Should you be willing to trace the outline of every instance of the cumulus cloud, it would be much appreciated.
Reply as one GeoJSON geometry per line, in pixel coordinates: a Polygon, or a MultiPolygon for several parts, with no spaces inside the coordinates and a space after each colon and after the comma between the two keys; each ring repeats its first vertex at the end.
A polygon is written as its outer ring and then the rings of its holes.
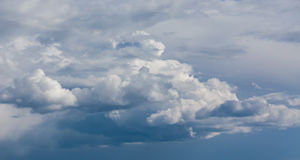
{"type": "MultiPolygon", "coordinates": [[[[14,27],[5,29],[10,32],[0,42],[0,103],[1,127],[0,141],[22,139],[22,143],[31,146],[41,143],[55,147],[72,147],[84,145],[113,145],[163,141],[173,141],[194,138],[211,138],[223,134],[245,133],[270,127],[283,128],[300,126],[299,96],[282,93],[275,93],[238,98],[238,88],[231,83],[212,77],[199,77],[191,65],[169,57],[173,51],[178,52],[183,56],[189,52],[195,52],[217,58],[246,52],[242,45],[235,42],[240,40],[240,35],[253,26],[244,25],[234,32],[231,25],[242,21],[243,17],[238,17],[240,21],[234,21],[231,17],[241,12],[249,17],[260,7],[255,5],[249,10],[249,2],[227,1],[177,1],[151,2],[147,4],[141,1],[118,2],[98,1],[87,2],[78,0],[74,2],[68,1],[52,1],[44,4],[40,1],[30,1],[14,5],[17,1],[5,1],[0,7],[4,9],[4,16],[0,17],[0,22],[10,21],[14,27]],[[195,23],[203,18],[205,22],[195,23]],[[221,25],[225,30],[218,31],[221,25]],[[224,20],[232,24],[225,25],[224,20]],[[167,25],[169,33],[165,31],[167,25]],[[41,142],[42,139],[50,143],[41,142]],[[185,25],[188,29],[182,30],[185,25]],[[147,28],[146,32],[140,29],[147,28]],[[213,10],[211,6],[217,6],[213,10]]],[[[264,83],[251,84],[260,91],[264,91],[264,83]]],[[[205,64],[208,69],[216,67],[212,64],[205,64]]],[[[230,73],[236,72],[236,68],[230,69],[230,73]]],[[[196,59],[198,65],[204,61],[196,59]]],[[[256,13],[262,15],[264,11],[256,13]]]]}
{"type": "Polygon", "coordinates": [[[51,77],[47,75],[41,68],[33,71],[28,71],[27,75],[16,77],[12,83],[1,89],[1,102],[13,104],[20,108],[29,108],[34,112],[38,112],[47,116],[46,124],[51,124],[49,137],[44,137],[49,139],[54,135],[58,137],[55,144],[70,147],[86,144],[95,145],[108,145],[125,143],[178,140],[192,138],[210,138],[222,134],[246,133],[266,127],[276,127],[283,128],[299,126],[300,120],[300,113],[298,109],[288,107],[297,105],[298,97],[280,93],[269,94],[240,100],[235,93],[237,88],[214,77],[204,81],[193,75],[194,71],[190,65],[171,59],[162,59],[165,47],[163,43],[156,40],[149,34],[140,31],[125,36],[126,38],[119,37],[108,39],[111,44],[102,55],[86,54],[80,56],[66,57],[59,48],[64,47],[57,44],[41,45],[43,44],[26,45],[26,50],[35,49],[37,45],[40,56],[33,61],[30,68],[38,66],[48,71],[51,77]],[[66,59],[73,59],[68,63],[54,70],[48,68],[50,64],[60,65],[65,63],[66,59]],[[68,144],[61,144],[60,139],[76,142],[68,144]]]}
{"type": "Polygon", "coordinates": [[[29,107],[34,110],[43,112],[49,110],[55,110],[70,106],[76,106],[76,97],[67,89],[62,88],[59,82],[48,77],[45,74],[42,69],[38,69],[32,73],[24,78],[15,80],[13,86],[6,88],[1,91],[1,102],[17,104],[21,107],[29,107]]]}

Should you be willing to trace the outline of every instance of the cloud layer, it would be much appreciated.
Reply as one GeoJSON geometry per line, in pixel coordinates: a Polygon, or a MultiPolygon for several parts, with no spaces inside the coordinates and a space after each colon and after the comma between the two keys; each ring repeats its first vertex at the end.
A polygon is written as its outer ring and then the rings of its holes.
{"type": "MultiPolygon", "coordinates": [[[[210,138],[222,134],[247,133],[271,127],[281,128],[296,127],[300,125],[299,95],[273,91],[250,81],[258,93],[242,98],[238,97],[240,89],[232,83],[236,78],[242,81],[241,77],[229,77],[241,72],[250,73],[256,71],[258,66],[253,66],[253,62],[262,62],[264,58],[256,50],[259,43],[271,45],[284,43],[283,51],[296,51],[300,48],[294,44],[299,42],[291,33],[299,33],[296,29],[289,32],[280,32],[288,26],[275,27],[267,31],[263,30],[270,25],[266,23],[255,24],[262,21],[259,15],[265,15],[270,18],[271,27],[278,22],[272,20],[273,16],[260,9],[261,6],[270,6],[268,10],[282,13],[284,9],[290,9],[282,17],[296,14],[292,6],[282,6],[280,1],[273,2],[276,7],[270,7],[271,2],[229,1],[163,1],[155,1],[147,3],[140,1],[119,2],[101,1],[59,1],[43,2],[38,0],[24,2],[4,1],[0,6],[3,10],[0,19],[1,25],[0,56],[0,131],[0,145],[8,142],[22,146],[39,147],[58,147],[100,146],[165,141],[175,141],[193,138],[210,138]],[[202,65],[206,71],[214,71],[222,66],[214,65],[218,62],[231,65],[225,69],[220,69],[221,76],[200,74],[193,66],[202,65]],[[245,17],[250,19],[233,30],[232,26],[244,21],[245,17]],[[220,77],[227,77],[231,82],[220,80],[220,77]],[[189,59],[196,54],[195,59],[189,59]],[[193,61],[193,64],[183,63],[193,61]],[[231,62],[238,66],[232,66],[231,62]]],[[[278,54],[271,58],[270,67],[282,57],[278,54]]],[[[298,72],[294,71],[286,77],[296,77],[298,72]]],[[[293,5],[299,5],[297,1],[289,0],[293,5]]],[[[295,57],[294,52],[287,52],[295,57]]],[[[258,70],[258,75],[265,72],[258,70]]],[[[269,70],[267,65],[265,73],[269,70]]],[[[284,74],[279,68],[280,74],[284,74]]]]}
{"type": "MultiPolygon", "coordinates": [[[[287,107],[299,105],[297,96],[293,97],[282,93],[276,93],[239,100],[235,92],[236,88],[223,81],[213,78],[203,81],[193,75],[193,71],[191,66],[172,59],[162,59],[161,56],[166,45],[153,39],[149,33],[139,31],[129,35],[124,39],[116,39],[110,40],[111,45],[105,52],[97,55],[84,54],[78,57],[67,57],[59,48],[60,44],[49,44],[45,46],[36,42],[25,39],[26,45],[14,45],[12,50],[34,50],[41,51],[38,59],[34,57],[25,57],[29,59],[34,59],[28,67],[33,70],[19,77],[13,78],[12,83],[8,83],[1,91],[1,103],[8,103],[18,107],[21,113],[26,107],[39,116],[44,118],[42,122],[46,127],[42,130],[49,130],[50,135],[46,135],[45,139],[49,139],[54,135],[58,137],[54,142],[56,145],[69,147],[89,144],[94,145],[105,145],[126,143],[179,140],[198,137],[203,138],[211,138],[220,134],[246,133],[266,127],[277,127],[282,128],[298,126],[300,122],[300,110],[287,107]],[[48,70],[49,63],[58,67],[49,69],[50,77],[42,69],[33,69],[38,67],[48,70]],[[71,141],[67,144],[61,144],[61,140],[71,141]],[[69,63],[65,65],[59,65],[69,59],[69,63]],[[95,139],[92,144],[91,139],[95,139]]],[[[24,123],[29,123],[29,129],[32,118],[24,119],[24,123]]]]}

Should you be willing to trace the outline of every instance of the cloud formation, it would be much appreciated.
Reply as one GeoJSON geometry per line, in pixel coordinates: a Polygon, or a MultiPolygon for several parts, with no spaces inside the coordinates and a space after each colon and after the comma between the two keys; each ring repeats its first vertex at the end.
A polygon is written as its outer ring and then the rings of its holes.
{"type": "MultiPolygon", "coordinates": [[[[50,135],[37,135],[45,138],[42,139],[50,139],[54,134],[57,138],[54,142],[56,146],[71,147],[83,145],[106,145],[141,142],[181,140],[191,138],[211,138],[221,134],[246,133],[266,127],[276,127],[283,128],[299,126],[300,122],[300,113],[298,109],[288,107],[299,105],[297,96],[291,96],[281,93],[276,93],[239,100],[235,92],[237,88],[216,78],[212,78],[204,81],[194,76],[192,67],[176,60],[161,58],[165,47],[163,43],[156,40],[146,32],[138,31],[126,36],[125,40],[118,38],[108,41],[112,44],[104,53],[97,55],[87,54],[70,57],[57,48],[62,46],[58,44],[50,44],[46,45],[38,44],[39,59],[34,57],[30,68],[39,67],[49,71],[50,77],[41,69],[33,70],[23,76],[14,78],[13,83],[9,84],[1,90],[1,103],[8,103],[21,108],[28,108],[46,120],[42,122],[46,127],[42,130],[49,130],[50,135]],[[49,63],[59,67],[55,69],[49,68],[49,63]],[[72,59],[65,65],[61,65],[66,59],[72,59]],[[61,140],[69,142],[62,145],[61,140]]],[[[14,47],[29,50],[36,48],[34,40],[21,47],[14,47]]]]}
{"type": "Polygon", "coordinates": [[[27,107],[31,108],[35,111],[39,111],[41,112],[49,110],[55,110],[60,109],[66,106],[76,106],[76,97],[69,90],[62,88],[59,82],[48,77],[45,74],[42,69],[38,69],[31,74],[21,79],[15,79],[13,86],[3,89],[0,94],[0,99],[2,103],[9,103],[16,104],[21,107],[27,107]]]}
{"type": "MultiPolygon", "coordinates": [[[[255,26],[261,21],[260,16],[266,14],[264,10],[259,10],[260,6],[270,2],[261,2],[254,4],[249,1],[175,1],[155,1],[147,3],[140,1],[119,2],[101,1],[59,1],[43,2],[38,0],[19,3],[15,1],[5,1],[0,6],[4,15],[0,17],[1,26],[6,32],[0,32],[3,37],[0,41],[0,117],[0,145],[6,141],[14,141],[26,146],[61,147],[76,147],[86,145],[96,146],[161,141],[174,141],[192,138],[211,138],[223,134],[246,133],[270,127],[283,128],[300,126],[300,96],[280,92],[260,94],[265,88],[262,83],[257,84],[251,81],[259,94],[242,98],[238,97],[239,88],[215,76],[200,74],[192,66],[202,65],[203,60],[198,57],[194,59],[195,64],[187,64],[183,57],[195,53],[222,63],[237,56],[235,63],[243,63],[248,58],[254,61],[262,56],[249,54],[259,41],[269,44],[286,42],[285,46],[287,50],[298,50],[297,46],[288,47],[299,41],[288,33],[282,33],[270,36],[263,29],[269,25],[265,23],[255,26]],[[232,25],[243,22],[235,31],[232,25]],[[259,17],[251,19],[244,21],[245,17],[259,17]]],[[[244,71],[246,64],[226,69],[229,77],[240,69],[244,71]]],[[[212,64],[204,64],[209,71],[219,67],[212,64]]],[[[276,7],[269,9],[283,12],[276,1],[276,7]]],[[[273,28],[272,33],[283,29],[273,28]]],[[[290,15],[295,13],[291,11],[285,14],[290,15]]],[[[251,67],[256,69],[251,60],[251,67]]],[[[293,4],[299,4],[292,0],[293,4]]]]}

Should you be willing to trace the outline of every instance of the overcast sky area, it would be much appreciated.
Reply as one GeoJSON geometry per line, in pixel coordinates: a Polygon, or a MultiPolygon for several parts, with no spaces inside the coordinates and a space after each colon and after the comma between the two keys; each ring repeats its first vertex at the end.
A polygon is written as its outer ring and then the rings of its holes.
{"type": "Polygon", "coordinates": [[[137,0],[88,0],[53,0],[49,1],[35,0],[0,0],[0,160],[60,160],[129,159],[161,160],[170,159],[179,160],[186,159],[197,160],[201,159],[218,160],[224,159],[237,160],[298,160],[300,156],[299,148],[300,118],[300,0],[151,0],[147,1],[137,0]]]}

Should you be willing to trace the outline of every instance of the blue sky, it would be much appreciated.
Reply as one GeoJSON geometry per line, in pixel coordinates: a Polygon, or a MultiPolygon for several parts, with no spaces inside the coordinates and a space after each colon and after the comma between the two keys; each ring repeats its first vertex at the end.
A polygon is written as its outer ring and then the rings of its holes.
{"type": "Polygon", "coordinates": [[[299,55],[300,49],[300,16],[299,12],[300,2],[296,0],[268,0],[264,1],[252,0],[181,0],[149,1],[131,0],[127,1],[93,0],[89,1],[77,0],[55,0],[51,1],[31,0],[22,1],[12,0],[1,0],[0,5],[0,127],[0,159],[40,159],[46,156],[50,159],[193,159],[297,159],[297,141],[300,123],[300,71],[299,55]]]}

